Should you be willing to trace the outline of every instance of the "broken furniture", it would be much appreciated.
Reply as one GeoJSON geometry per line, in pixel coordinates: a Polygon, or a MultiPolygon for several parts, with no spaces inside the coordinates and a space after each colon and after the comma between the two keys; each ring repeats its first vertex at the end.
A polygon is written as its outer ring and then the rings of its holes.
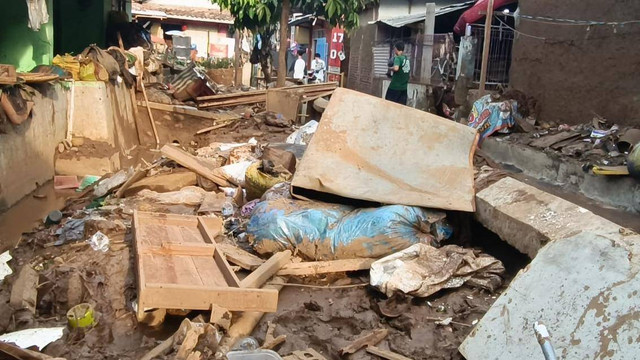
{"type": "Polygon", "coordinates": [[[208,310],[215,304],[231,311],[247,311],[272,312],[277,310],[278,291],[271,289],[240,288],[240,282],[223,256],[216,247],[214,228],[222,226],[219,219],[169,214],[149,213],[135,211],[133,218],[137,267],[138,291],[138,318],[142,319],[147,309],[175,309],[208,310]]]}

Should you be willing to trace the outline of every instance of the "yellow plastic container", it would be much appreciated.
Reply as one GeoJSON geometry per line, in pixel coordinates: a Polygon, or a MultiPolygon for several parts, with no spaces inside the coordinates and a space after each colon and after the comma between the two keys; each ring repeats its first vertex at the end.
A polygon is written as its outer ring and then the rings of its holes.
{"type": "Polygon", "coordinates": [[[70,309],[67,313],[68,324],[72,328],[84,328],[92,326],[95,324],[94,309],[92,305],[87,303],[83,303],[75,306],[70,309]]]}

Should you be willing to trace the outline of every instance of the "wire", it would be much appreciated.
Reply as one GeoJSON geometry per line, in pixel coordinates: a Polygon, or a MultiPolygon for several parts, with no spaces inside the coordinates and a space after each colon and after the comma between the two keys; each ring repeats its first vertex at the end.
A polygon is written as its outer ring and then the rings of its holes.
{"type": "Polygon", "coordinates": [[[528,34],[521,32],[510,26],[499,18],[500,17],[494,16],[502,25],[520,35],[527,37],[543,40],[546,40],[546,38],[528,34]]]}
{"type": "Polygon", "coordinates": [[[580,20],[566,19],[536,16],[525,15],[505,14],[501,14],[501,15],[524,19],[532,21],[550,24],[561,25],[586,26],[598,25],[609,26],[622,26],[630,24],[640,23],[640,20],[616,21],[604,22],[606,21],[584,20],[580,20]]]}

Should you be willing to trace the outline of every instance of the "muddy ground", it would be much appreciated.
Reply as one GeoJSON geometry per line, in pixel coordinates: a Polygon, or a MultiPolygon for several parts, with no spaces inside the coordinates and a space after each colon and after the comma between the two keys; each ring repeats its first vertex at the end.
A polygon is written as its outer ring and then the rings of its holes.
{"type": "MultiPolygon", "coordinates": [[[[58,238],[55,232],[61,225],[46,226],[40,222],[33,230],[26,228],[9,264],[15,271],[0,284],[0,333],[36,327],[66,326],[66,311],[74,305],[84,302],[92,303],[99,315],[97,325],[89,330],[66,330],[63,338],[47,346],[43,352],[49,355],[71,359],[137,359],[174,332],[184,317],[168,316],[163,324],[153,328],[137,322],[135,315],[136,284],[132,243],[131,218],[134,209],[167,213],[196,214],[196,206],[162,205],[134,196],[107,202],[99,209],[81,211],[94,200],[88,196],[70,199],[63,210],[64,217],[82,218],[88,215],[105,219],[91,221],[85,230],[85,238],[99,230],[110,238],[110,249],[106,252],[95,251],[83,240],[57,245],[53,244],[58,238]],[[36,314],[11,309],[8,302],[12,286],[22,266],[31,266],[40,274],[36,314]]],[[[479,247],[504,262],[507,272],[504,286],[494,294],[467,286],[439,292],[425,299],[400,297],[389,300],[381,293],[368,286],[368,271],[309,279],[290,278],[281,293],[277,312],[265,316],[252,335],[262,343],[268,322],[276,323],[275,335],[287,335],[287,341],[276,349],[282,356],[311,347],[330,359],[339,359],[338,350],[363,332],[379,328],[388,328],[389,334],[379,346],[414,359],[462,359],[457,348],[516,272],[526,264],[527,258],[502,244],[493,234],[470,222],[471,216],[448,214],[457,231],[453,243],[468,247],[479,247]],[[452,322],[443,326],[435,323],[451,317],[452,322]]],[[[252,119],[239,119],[234,126],[193,138],[192,134],[203,127],[203,121],[190,118],[180,122],[158,116],[159,133],[168,143],[174,140],[191,149],[217,142],[244,142],[254,136],[261,142],[282,142],[293,129],[265,127],[252,119]]],[[[349,357],[353,359],[372,359],[377,358],[361,350],[349,357]]],[[[187,317],[194,318],[199,312],[191,312],[187,317]]],[[[226,241],[235,242],[230,236],[226,241]]],[[[247,275],[240,272],[239,278],[247,275]]]]}
{"type": "MultiPolygon", "coordinates": [[[[160,327],[151,328],[136,321],[132,305],[136,297],[133,249],[129,210],[107,206],[105,210],[95,210],[92,214],[110,218],[109,222],[96,222],[89,231],[100,229],[111,238],[111,249],[105,253],[95,251],[83,241],[57,246],[50,245],[57,238],[52,235],[55,228],[42,225],[14,250],[11,266],[17,270],[26,265],[31,265],[41,273],[36,317],[24,311],[15,313],[6,305],[15,275],[7,278],[0,290],[1,305],[0,332],[8,332],[25,328],[66,325],[65,313],[72,305],[83,302],[91,302],[100,315],[98,325],[88,331],[67,331],[62,339],[44,348],[46,354],[73,359],[137,359],[177,329],[182,317],[170,315],[160,327]]],[[[356,338],[360,333],[379,328],[389,328],[389,335],[379,346],[415,359],[463,359],[456,349],[466,336],[499,295],[465,286],[461,288],[443,291],[424,299],[397,297],[390,300],[368,285],[367,271],[312,279],[288,279],[291,284],[282,289],[277,312],[265,316],[252,336],[262,342],[268,322],[276,323],[275,335],[287,335],[287,340],[277,351],[282,355],[311,347],[330,359],[339,359],[338,350],[356,338]],[[436,321],[452,318],[453,322],[447,325],[437,325],[436,321]]],[[[503,289],[515,272],[525,264],[527,260],[514,251],[498,246],[494,235],[474,224],[469,230],[479,238],[475,243],[504,261],[508,271],[503,289]]],[[[146,204],[145,209],[154,211],[190,213],[189,207],[169,208],[160,205],[146,204]]],[[[361,351],[349,357],[353,359],[372,359],[376,357],[361,351]]],[[[199,312],[191,312],[188,317],[193,318],[199,312]]],[[[82,206],[76,201],[73,207],[82,206]]]]}

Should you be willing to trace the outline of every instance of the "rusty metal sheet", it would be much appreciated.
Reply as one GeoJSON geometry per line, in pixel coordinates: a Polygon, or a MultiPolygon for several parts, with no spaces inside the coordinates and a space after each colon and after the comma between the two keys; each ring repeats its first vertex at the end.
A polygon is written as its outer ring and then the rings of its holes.
{"type": "Polygon", "coordinates": [[[338,88],[334,93],[304,156],[298,166],[292,182],[294,195],[300,196],[300,189],[313,190],[355,199],[386,203],[465,211],[475,211],[473,157],[478,139],[476,130],[435,115],[348,89],[338,88]]]}

